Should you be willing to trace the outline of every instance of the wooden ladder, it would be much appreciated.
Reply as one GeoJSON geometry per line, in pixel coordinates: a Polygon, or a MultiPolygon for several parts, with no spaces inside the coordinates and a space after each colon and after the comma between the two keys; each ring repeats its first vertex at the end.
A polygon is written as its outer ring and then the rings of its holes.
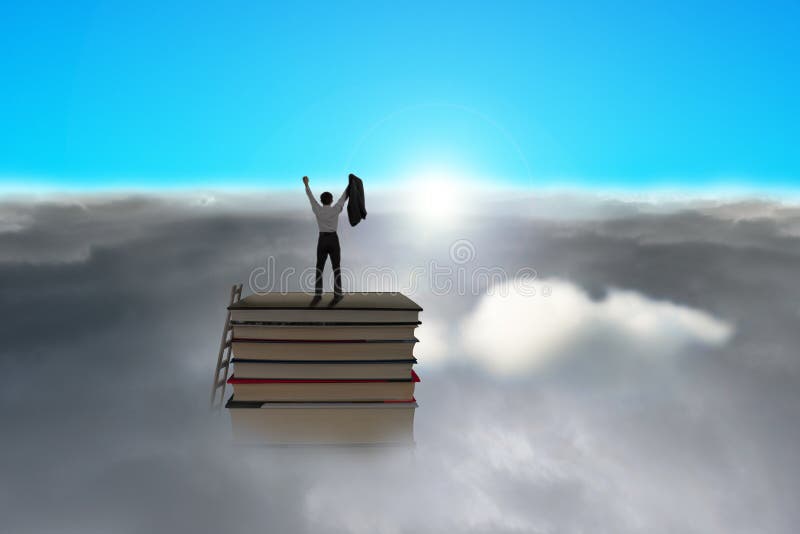
{"type": "MultiPolygon", "coordinates": [[[[223,330],[213,382],[210,400],[210,406],[212,410],[220,410],[224,404],[225,400],[225,393],[232,354],[232,349],[231,345],[232,339],[231,311],[228,309],[223,330]]],[[[229,306],[241,300],[242,288],[242,284],[232,286],[230,294],[229,306]]]]}

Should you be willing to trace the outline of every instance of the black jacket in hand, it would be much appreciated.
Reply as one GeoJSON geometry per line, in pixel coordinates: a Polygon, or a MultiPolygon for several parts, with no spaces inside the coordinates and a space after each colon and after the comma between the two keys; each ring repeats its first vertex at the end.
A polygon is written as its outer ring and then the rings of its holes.
{"type": "Polygon", "coordinates": [[[349,221],[352,227],[356,225],[362,220],[366,218],[367,214],[365,206],[364,189],[362,180],[353,174],[350,174],[348,188],[348,204],[347,209],[349,221]]]}

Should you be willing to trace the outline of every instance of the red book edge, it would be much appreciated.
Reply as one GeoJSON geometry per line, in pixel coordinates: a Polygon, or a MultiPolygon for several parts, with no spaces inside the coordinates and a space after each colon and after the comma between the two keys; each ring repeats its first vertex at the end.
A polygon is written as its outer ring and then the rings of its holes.
{"type": "Polygon", "coordinates": [[[417,338],[406,338],[394,340],[348,339],[315,339],[311,340],[303,339],[264,338],[263,338],[232,338],[231,343],[241,342],[250,343],[257,342],[275,343],[275,342],[292,344],[297,343],[368,343],[372,342],[385,343],[397,343],[418,342],[417,338]]]}
{"type": "MultiPolygon", "coordinates": [[[[248,384],[271,383],[366,383],[389,382],[400,382],[400,380],[386,379],[352,379],[348,380],[338,379],[270,379],[248,378],[237,378],[233,374],[226,382],[230,384],[248,384]]],[[[411,382],[421,382],[419,377],[413,369],[411,372],[411,382]]]]}

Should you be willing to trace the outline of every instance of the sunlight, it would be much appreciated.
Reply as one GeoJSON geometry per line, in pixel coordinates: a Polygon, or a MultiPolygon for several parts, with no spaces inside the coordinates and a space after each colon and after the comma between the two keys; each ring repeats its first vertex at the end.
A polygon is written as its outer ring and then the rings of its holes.
{"type": "Polygon", "coordinates": [[[440,224],[444,224],[455,221],[465,208],[464,204],[468,199],[465,191],[466,183],[453,177],[450,173],[438,171],[424,172],[412,181],[412,188],[419,193],[418,199],[413,205],[415,215],[426,222],[432,222],[440,224]]]}

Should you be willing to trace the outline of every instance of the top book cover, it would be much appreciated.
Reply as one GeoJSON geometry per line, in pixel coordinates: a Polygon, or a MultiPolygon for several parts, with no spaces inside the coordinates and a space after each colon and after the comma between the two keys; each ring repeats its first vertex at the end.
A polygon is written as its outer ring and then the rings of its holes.
{"type": "Polygon", "coordinates": [[[341,299],[335,302],[333,293],[326,293],[316,300],[313,294],[301,292],[290,293],[270,293],[250,295],[229,306],[232,322],[237,323],[304,323],[349,324],[356,323],[365,324],[388,323],[410,324],[418,322],[418,315],[422,308],[411,299],[399,292],[363,292],[345,293],[341,299]]]}
{"type": "Polygon", "coordinates": [[[228,307],[232,310],[275,309],[352,310],[423,311],[420,306],[402,293],[396,292],[363,292],[345,293],[340,301],[333,304],[333,293],[324,293],[319,301],[315,301],[313,294],[301,292],[251,294],[228,307]]]}

